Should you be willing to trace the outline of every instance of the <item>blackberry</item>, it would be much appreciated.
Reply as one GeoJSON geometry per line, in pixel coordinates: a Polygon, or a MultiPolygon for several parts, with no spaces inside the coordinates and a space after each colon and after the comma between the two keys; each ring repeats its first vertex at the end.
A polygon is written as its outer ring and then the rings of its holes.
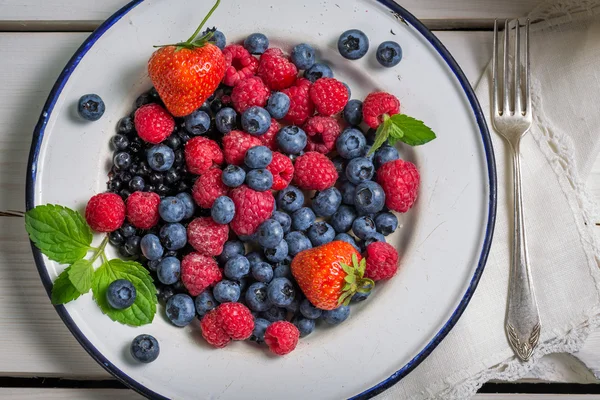
{"type": "Polygon", "coordinates": [[[162,173],[158,172],[152,172],[149,176],[149,182],[154,185],[157,185],[163,183],[164,179],[164,175],[162,173]]]}
{"type": "Polygon", "coordinates": [[[171,185],[171,186],[177,182],[181,179],[181,176],[178,171],[172,168],[165,173],[164,180],[167,185],[171,185]]]}
{"type": "Polygon", "coordinates": [[[115,192],[119,192],[120,189],[121,191],[122,186],[122,182],[118,177],[114,177],[116,178],[111,179],[108,185],[109,190],[115,192]]]}

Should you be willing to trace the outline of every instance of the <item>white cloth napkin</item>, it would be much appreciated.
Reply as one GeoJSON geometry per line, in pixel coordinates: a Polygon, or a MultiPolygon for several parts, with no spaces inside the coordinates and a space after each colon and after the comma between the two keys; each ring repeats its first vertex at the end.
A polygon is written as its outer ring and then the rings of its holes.
{"type": "MultiPolygon", "coordinates": [[[[505,336],[504,325],[512,232],[512,178],[510,154],[503,140],[493,129],[488,117],[496,157],[498,177],[498,204],[496,228],[488,262],[476,292],[464,315],[447,337],[429,357],[400,383],[380,395],[377,399],[464,399],[472,396],[482,384],[491,379],[516,380],[530,370],[544,354],[559,352],[576,352],[591,330],[600,324],[600,253],[594,230],[594,206],[587,195],[584,182],[600,150],[600,0],[561,1],[550,2],[535,11],[531,18],[544,20],[532,26],[531,48],[535,122],[530,132],[523,140],[521,146],[525,220],[529,243],[530,259],[542,324],[540,344],[533,359],[526,363],[516,360],[505,336]]],[[[491,74],[489,66],[475,89],[484,112],[490,113],[491,74]]]]}

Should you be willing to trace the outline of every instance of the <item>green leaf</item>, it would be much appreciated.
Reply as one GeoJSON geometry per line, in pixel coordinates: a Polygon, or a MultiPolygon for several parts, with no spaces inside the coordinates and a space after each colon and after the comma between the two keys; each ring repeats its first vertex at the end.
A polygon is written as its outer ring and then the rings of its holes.
{"type": "Polygon", "coordinates": [[[358,271],[360,278],[363,278],[366,268],[366,258],[362,258],[361,262],[360,262],[358,267],[358,271]]]}
{"type": "Polygon", "coordinates": [[[61,273],[55,281],[53,285],[51,296],[51,300],[52,304],[56,305],[65,304],[69,302],[78,298],[81,294],[73,285],[70,280],[68,275],[71,267],[69,266],[61,273]]]}
{"type": "Polygon", "coordinates": [[[355,274],[354,273],[354,271],[352,267],[344,263],[341,263],[341,267],[346,274],[351,275],[355,274]]]}
{"type": "Polygon", "coordinates": [[[411,146],[416,146],[424,144],[436,138],[435,134],[429,127],[424,124],[424,122],[404,114],[398,114],[389,118],[392,122],[389,136],[393,138],[401,141],[411,146]]]}
{"type": "Polygon", "coordinates": [[[386,129],[386,125],[390,125],[389,124],[388,120],[385,120],[384,123],[380,124],[376,132],[376,135],[375,140],[371,148],[367,154],[369,156],[374,153],[377,149],[381,147],[389,137],[389,129],[386,129]]]}
{"type": "Polygon", "coordinates": [[[346,282],[352,284],[352,283],[356,283],[356,276],[353,274],[348,274],[344,279],[346,282]]]}
{"type": "Polygon", "coordinates": [[[25,226],[31,240],[37,248],[51,260],[66,264],[70,264],[83,258],[90,249],[90,245],[92,241],[92,232],[83,217],[76,211],[57,205],[42,205],[29,210],[25,215],[25,226]]]}
{"type": "Polygon", "coordinates": [[[114,259],[105,262],[94,272],[92,285],[93,297],[103,312],[113,320],[131,326],[139,326],[151,323],[156,312],[156,306],[157,302],[156,291],[153,281],[148,272],[141,264],[131,261],[125,261],[118,259],[114,259]],[[111,307],[106,299],[106,292],[109,284],[118,279],[127,279],[133,284],[136,290],[136,299],[132,306],[123,310],[118,310],[111,307]]]}
{"type": "Polygon", "coordinates": [[[68,276],[71,283],[81,294],[87,293],[92,287],[92,278],[94,273],[94,269],[92,263],[88,260],[83,259],[75,262],[69,269],[68,276]]]}

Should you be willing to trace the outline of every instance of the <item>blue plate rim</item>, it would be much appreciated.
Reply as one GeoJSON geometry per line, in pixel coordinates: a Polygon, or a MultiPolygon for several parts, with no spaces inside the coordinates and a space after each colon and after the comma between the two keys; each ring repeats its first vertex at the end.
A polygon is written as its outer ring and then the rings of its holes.
{"type": "MultiPolygon", "coordinates": [[[[484,241],[476,269],[460,302],[449,319],[424,348],[404,366],[382,382],[352,397],[357,400],[369,399],[383,392],[398,382],[420,364],[430,354],[452,329],[466,308],[473,295],[484,269],[491,245],[495,224],[497,200],[497,186],[495,158],[491,139],[485,118],[473,89],[458,64],[450,53],[434,34],[409,12],[392,0],[375,0],[388,8],[405,22],[417,30],[436,50],[444,60],[459,82],[470,104],[481,134],[488,169],[489,191],[488,216],[484,241]]],[[[50,93],[34,130],[28,162],[26,182],[26,209],[29,210],[35,207],[35,186],[38,158],[46,126],[57,100],[70,76],[84,56],[101,36],[126,14],[145,0],[132,0],[102,23],[82,44],[71,58],[59,76],[50,93]]],[[[83,348],[105,369],[123,383],[146,397],[154,399],[169,399],[136,381],[114,365],[96,349],[76,325],[64,306],[58,304],[55,309],[65,324],[83,348]]],[[[49,296],[51,295],[52,283],[40,251],[31,243],[34,260],[44,286],[49,296]]]]}

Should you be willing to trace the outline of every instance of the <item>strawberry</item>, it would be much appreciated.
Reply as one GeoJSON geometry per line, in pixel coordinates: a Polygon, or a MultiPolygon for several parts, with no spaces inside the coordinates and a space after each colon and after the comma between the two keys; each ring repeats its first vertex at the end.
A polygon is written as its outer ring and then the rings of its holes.
{"type": "Polygon", "coordinates": [[[366,262],[351,244],[341,241],[334,241],[314,248],[302,251],[293,258],[291,266],[292,273],[301,289],[307,298],[315,307],[325,310],[332,310],[342,305],[348,305],[354,293],[369,293],[374,286],[374,280],[364,277],[366,262]]]}
{"type": "Polygon", "coordinates": [[[204,24],[219,5],[220,0],[215,4],[196,31],[187,41],[169,45],[164,45],[154,52],[148,63],[148,73],[154,85],[165,105],[171,114],[177,117],[188,115],[201,106],[212,94],[218,86],[224,76],[227,65],[224,55],[218,47],[210,43],[213,32],[209,32],[198,38],[197,37],[204,24]]]}

